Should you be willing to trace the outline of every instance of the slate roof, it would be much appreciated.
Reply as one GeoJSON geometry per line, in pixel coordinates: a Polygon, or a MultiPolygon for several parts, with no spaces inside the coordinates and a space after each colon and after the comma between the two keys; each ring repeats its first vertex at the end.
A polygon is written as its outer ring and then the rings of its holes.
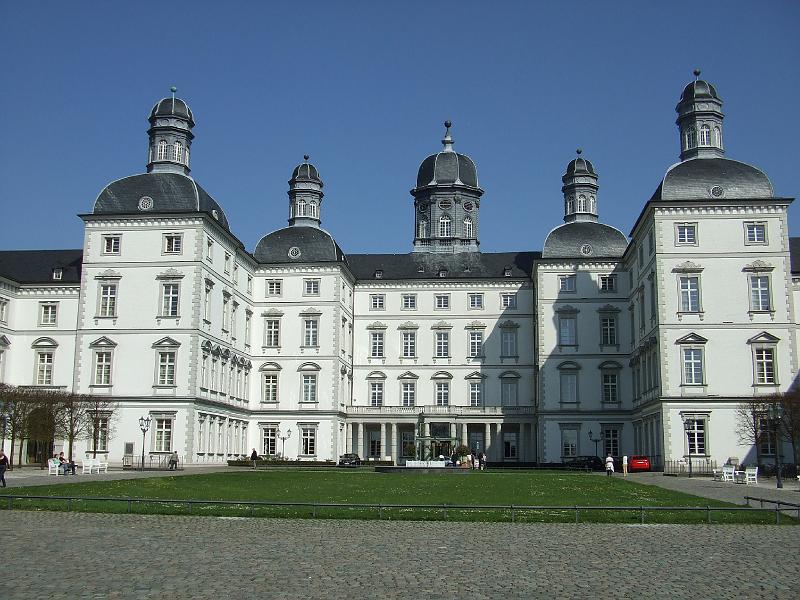
{"type": "Polygon", "coordinates": [[[309,163],[302,163],[294,168],[290,182],[295,180],[321,182],[321,179],[315,166],[309,163]]]}
{"type": "Polygon", "coordinates": [[[218,203],[200,186],[191,178],[180,173],[155,172],[131,176],[112,182],[101,191],[95,202],[92,214],[129,214],[203,212],[213,216],[226,231],[230,231],[228,222],[224,212],[218,203]],[[140,199],[145,196],[152,199],[152,208],[145,210],[139,208],[140,199]]]}
{"type": "Polygon", "coordinates": [[[790,255],[791,273],[800,273],[800,237],[790,237],[789,240],[790,255]]]}
{"type": "Polygon", "coordinates": [[[670,201],[674,200],[743,199],[772,198],[774,194],[771,182],[761,170],[745,163],[725,158],[694,158],[676,164],[670,167],[651,199],[670,201]],[[721,186],[724,195],[716,197],[710,191],[713,186],[721,186]]]}
{"type": "Polygon", "coordinates": [[[439,279],[441,270],[447,270],[446,279],[490,279],[503,278],[505,269],[511,268],[510,278],[530,278],[533,268],[533,261],[541,256],[539,252],[521,252],[491,253],[469,252],[454,254],[422,253],[394,254],[352,254],[347,257],[350,269],[357,280],[374,280],[378,279],[401,280],[439,279]],[[381,277],[376,279],[376,271],[381,271],[381,277]]]}
{"type": "Polygon", "coordinates": [[[461,184],[475,188],[479,187],[476,167],[474,162],[468,156],[451,151],[443,151],[427,157],[422,163],[418,171],[417,188],[441,184],[461,184]]]}
{"type": "Polygon", "coordinates": [[[716,89],[712,84],[702,80],[696,80],[686,85],[681,95],[679,103],[688,102],[694,102],[700,100],[719,99],[716,89]]]}
{"type": "Polygon", "coordinates": [[[548,235],[545,241],[542,252],[542,258],[576,258],[580,259],[601,258],[615,258],[622,257],[628,245],[628,240],[622,232],[613,227],[592,221],[577,221],[564,224],[552,230],[548,235]],[[581,248],[587,244],[591,247],[591,251],[588,255],[581,253],[581,248]]]}
{"type": "Polygon", "coordinates": [[[37,284],[41,283],[56,284],[76,284],[80,282],[82,258],[82,248],[72,250],[36,250],[0,251],[0,276],[7,278],[20,284],[37,284]],[[59,281],[53,279],[53,268],[62,268],[62,277],[59,281]]]}
{"type": "Polygon", "coordinates": [[[192,126],[194,126],[193,115],[191,110],[185,102],[179,98],[168,97],[160,100],[155,104],[151,112],[150,118],[161,116],[176,116],[190,121],[192,126]]]}
{"type": "Polygon", "coordinates": [[[329,233],[317,227],[301,226],[291,226],[273,232],[263,237],[258,243],[253,254],[255,260],[261,263],[298,263],[321,262],[347,262],[344,253],[329,233]],[[300,254],[295,258],[290,257],[289,253],[292,248],[299,248],[300,254]]]}

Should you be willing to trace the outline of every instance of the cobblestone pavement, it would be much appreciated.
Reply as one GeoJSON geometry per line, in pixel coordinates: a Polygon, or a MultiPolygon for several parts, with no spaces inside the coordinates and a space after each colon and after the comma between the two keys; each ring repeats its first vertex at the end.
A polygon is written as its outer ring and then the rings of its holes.
{"type": "Polygon", "coordinates": [[[341,598],[425,598],[448,599],[521,598],[797,598],[797,557],[800,545],[795,527],[758,526],[608,525],[462,523],[260,519],[2,511],[2,597],[6,600],[41,598],[50,600],[103,599],[341,598]]]}

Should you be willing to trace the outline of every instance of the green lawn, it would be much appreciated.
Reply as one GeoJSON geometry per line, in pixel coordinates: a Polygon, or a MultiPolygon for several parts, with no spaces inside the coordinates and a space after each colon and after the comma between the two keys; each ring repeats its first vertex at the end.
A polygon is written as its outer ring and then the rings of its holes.
{"type": "MultiPolygon", "coordinates": [[[[5,489],[1,493],[32,496],[63,496],[198,500],[388,504],[586,506],[702,506],[722,507],[728,504],[615,478],[573,472],[473,472],[463,475],[385,474],[365,470],[347,471],[317,471],[267,470],[93,482],[5,489]]],[[[374,509],[290,507],[260,507],[209,505],[174,505],[151,502],[113,503],[83,500],[73,501],[69,509],[78,511],[193,514],[347,518],[430,519],[511,521],[510,510],[426,510],[402,508],[374,509]]],[[[575,521],[575,510],[567,511],[515,511],[514,520],[536,522],[575,521]]],[[[581,511],[581,522],[640,522],[640,512],[581,511]]],[[[714,512],[713,522],[774,523],[774,514],[734,512],[714,512]]],[[[646,522],[706,522],[707,514],[703,512],[655,512],[646,514],[646,522]]],[[[14,499],[14,507],[38,510],[67,510],[66,501],[14,499]]],[[[0,508],[7,508],[7,502],[0,502],[0,508]]],[[[784,523],[794,521],[785,516],[784,523]]]]}

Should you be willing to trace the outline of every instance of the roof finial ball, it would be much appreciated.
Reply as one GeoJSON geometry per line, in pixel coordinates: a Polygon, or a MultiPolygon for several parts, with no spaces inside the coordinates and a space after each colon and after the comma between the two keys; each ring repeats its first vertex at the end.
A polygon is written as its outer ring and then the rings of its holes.
{"type": "Polygon", "coordinates": [[[305,154],[303,155],[304,161],[308,161],[310,157],[308,154],[305,154]]]}
{"type": "Polygon", "coordinates": [[[577,154],[580,155],[582,154],[582,150],[581,148],[577,148],[576,151],[577,154]]]}
{"type": "Polygon", "coordinates": [[[444,147],[444,151],[452,151],[453,143],[452,138],[450,134],[450,130],[452,123],[449,119],[444,122],[446,129],[444,138],[442,139],[442,143],[444,147]]]}
{"type": "Polygon", "coordinates": [[[693,74],[697,80],[701,74],[701,70],[698,68],[697,68],[693,70],[693,74]]]}

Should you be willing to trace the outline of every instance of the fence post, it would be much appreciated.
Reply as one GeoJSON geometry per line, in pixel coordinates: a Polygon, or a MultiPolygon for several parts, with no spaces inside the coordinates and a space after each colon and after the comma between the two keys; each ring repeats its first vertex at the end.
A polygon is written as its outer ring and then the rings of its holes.
{"type": "Polygon", "coordinates": [[[779,506],[780,505],[776,504],[775,511],[775,524],[778,525],[780,524],[780,511],[779,506]]]}
{"type": "Polygon", "coordinates": [[[316,518],[317,514],[317,505],[316,503],[312,505],[312,517],[315,518],[316,518]]]}
{"type": "Polygon", "coordinates": [[[13,499],[10,495],[8,498],[8,510],[12,510],[13,508],[13,499]]]}
{"type": "Polygon", "coordinates": [[[127,501],[127,505],[128,511],[127,509],[128,514],[131,514],[132,510],[132,502],[130,498],[127,501]]]}
{"type": "Polygon", "coordinates": [[[254,514],[254,508],[253,504],[251,504],[249,505],[249,509],[250,517],[252,518],[254,514]]]}
{"type": "Polygon", "coordinates": [[[711,509],[710,506],[707,505],[707,523],[710,524],[712,523],[711,509]]]}
{"type": "Polygon", "coordinates": [[[443,510],[444,520],[448,520],[448,516],[446,504],[443,504],[443,510]]]}
{"type": "Polygon", "coordinates": [[[640,507],[640,523],[643,524],[645,523],[645,509],[643,505],[641,506],[640,507]]]}
{"type": "Polygon", "coordinates": [[[193,503],[189,502],[191,503],[188,504],[189,514],[193,514],[193,503]]]}
{"type": "Polygon", "coordinates": [[[378,507],[379,520],[382,520],[382,506],[379,502],[378,507]]]}
{"type": "Polygon", "coordinates": [[[748,496],[745,497],[746,502],[746,506],[748,507],[752,506],[750,504],[750,497],[748,496]]]}
{"type": "Polygon", "coordinates": [[[513,524],[515,521],[515,511],[513,503],[510,507],[511,509],[511,520],[513,524]]]}
{"type": "Polygon", "coordinates": [[[68,506],[67,508],[68,512],[72,510],[72,498],[68,498],[68,506]]]}
{"type": "Polygon", "coordinates": [[[575,523],[578,524],[579,522],[579,508],[576,504],[575,509],[575,523]]]}

